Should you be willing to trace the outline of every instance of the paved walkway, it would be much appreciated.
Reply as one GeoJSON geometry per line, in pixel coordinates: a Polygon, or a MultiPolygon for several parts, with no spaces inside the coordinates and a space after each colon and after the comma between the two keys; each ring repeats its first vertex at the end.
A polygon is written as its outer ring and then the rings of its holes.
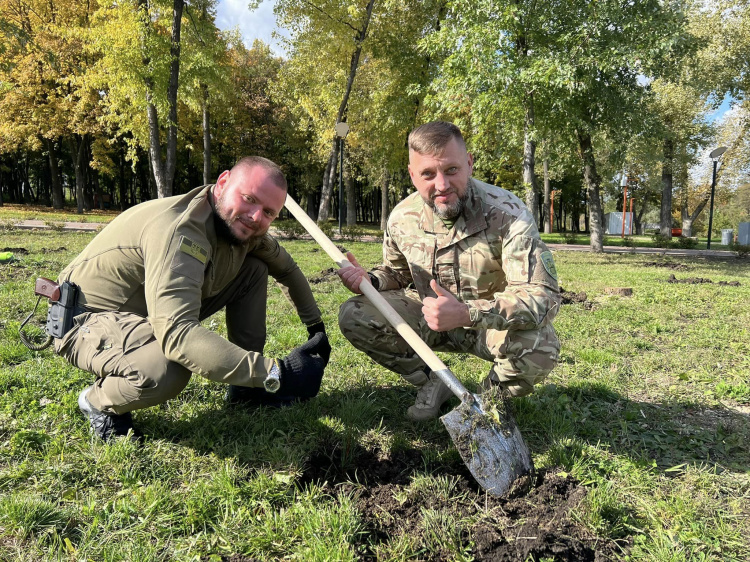
{"type": "MultiPolygon", "coordinates": [[[[736,253],[726,250],[710,249],[712,250],[645,248],[641,247],[633,248],[614,246],[604,246],[603,253],[622,254],[646,254],[659,255],[722,258],[727,259],[736,257],[736,253]]],[[[99,230],[107,223],[53,222],[54,225],[62,224],[62,231],[83,231],[94,232],[99,230]]],[[[25,220],[17,223],[13,226],[23,229],[49,229],[53,228],[50,223],[40,220],[25,220]]],[[[560,244],[547,243],[547,246],[551,249],[559,251],[590,251],[590,247],[586,245],[560,244]]],[[[362,236],[361,241],[378,242],[382,239],[372,236],[362,236]]],[[[343,241],[338,235],[334,234],[331,238],[336,241],[343,241]]]]}

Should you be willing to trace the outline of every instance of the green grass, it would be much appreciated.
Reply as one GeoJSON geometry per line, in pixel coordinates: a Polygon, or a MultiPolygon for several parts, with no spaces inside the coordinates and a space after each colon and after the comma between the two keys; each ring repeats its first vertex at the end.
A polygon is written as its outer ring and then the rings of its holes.
{"type": "MultiPolygon", "coordinates": [[[[17,341],[18,325],[34,305],[33,281],[38,275],[53,278],[88,243],[93,233],[3,231],[3,246],[29,250],[0,269],[0,560],[211,560],[241,559],[360,560],[364,541],[379,560],[430,559],[438,551],[445,560],[470,560],[475,519],[449,506],[468,494],[444,468],[456,464],[456,451],[439,421],[414,426],[403,416],[415,393],[408,385],[352,348],[336,328],[337,307],[349,296],[335,277],[314,285],[334,351],[318,398],[285,410],[225,408],[222,386],[195,376],[183,393],[165,405],[136,412],[134,421],[149,437],[141,445],[121,440],[107,445],[93,440],[76,405],[77,394],[92,378],[48,351],[30,352],[17,341]],[[356,502],[365,489],[352,471],[366,455],[395,458],[416,450],[424,466],[391,489],[396,502],[418,501],[417,524],[408,533],[374,538],[356,502]],[[320,456],[330,459],[330,474],[321,479],[305,479],[306,472],[320,456]],[[345,483],[335,479],[347,469],[354,475],[345,483]]],[[[750,271],[745,260],[555,252],[556,264],[565,291],[586,292],[589,304],[564,305],[555,324],[562,343],[561,363],[531,397],[515,400],[517,420],[537,465],[574,476],[589,492],[571,515],[599,538],[619,541],[630,561],[750,560],[750,385],[750,271]],[[669,274],[709,278],[713,284],[667,284],[669,274]],[[608,287],[632,287],[633,297],[608,296],[608,287]],[[717,285],[719,281],[739,281],[739,287],[717,285]]],[[[307,337],[282,291],[270,283],[267,356],[281,356],[307,337]]],[[[283,242],[308,277],[320,277],[333,263],[312,241],[283,242]]],[[[457,376],[473,389],[488,371],[488,364],[466,355],[440,355],[457,376]]],[[[379,262],[381,250],[378,243],[343,242],[366,268],[379,262]]],[[[226,336],[221,313],[204,324],[226,336]]]]}
{"type": "Polygon", "coordinates": [[[53,226],[57,223],[71,222],[94,223],[108,223],[120,212],[113,210],[103,210],[95,209],[78,215],[76,207],[68,204],[61,210],[56,210],[51,207],[36,205],[25,205],[4,203],[0,210],[0,223],[9,226],[23,220],[41,220],[53,226]]]}

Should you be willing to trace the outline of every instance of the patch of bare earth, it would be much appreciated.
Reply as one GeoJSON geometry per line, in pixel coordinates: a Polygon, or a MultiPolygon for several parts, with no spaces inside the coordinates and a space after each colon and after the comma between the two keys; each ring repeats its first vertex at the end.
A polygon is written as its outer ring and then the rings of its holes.
{"type": "Polygon", "coordinates": [[[421,559],[433,561],[446,561],[454,558],[455,552],[433,552],[422,535],[424,509],[448,512],[457,520],[474,521],[474,525],[462,532],[462,543],[472,545],[472,553],[477,560],[498,561],[538,560],[545,557],[560,561],[602,562],[617,559],[622,546],[596,536],[572,519],[571,514],[588,492],[573,478],[559,474],[554,468],[537,473],[534,484],[526,494],[507,498],[489,496],[481,490],[463,464],[442,466],[434,473],[455,478],[457,483],[449,498],[408,491],[412,475],[425,469],[423,455],[417,450],[400,451],[387,458],[379,458],[377,454],[359,449],[353,460],[347,463],[338,450],[313,455],[301,480],[301,485],[314,482],[324,488],[352,491],[366,531],[356,539],[360,560],[376,560],[375,551],[379,545],[401,535],[408,535],[426,550],[421,559]]]}
{"type": "Polygon", "coordinates": [[[585,310],[591,310],[595,304],[593,302],[588,300],[587,292],[582,292],[578,293],[567,291],[561,287],[560,290],[561,291],[562,303],[563,305],[570,304],[581,304],[585,310]]]}

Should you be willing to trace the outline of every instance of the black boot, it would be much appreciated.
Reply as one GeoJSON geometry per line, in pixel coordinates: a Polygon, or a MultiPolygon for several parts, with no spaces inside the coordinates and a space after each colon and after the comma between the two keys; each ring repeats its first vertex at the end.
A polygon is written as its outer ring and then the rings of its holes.
{"type": "Polygon", "coordinates": [[[133,427],[132,416],[130,412],[121,415],[113,414],[107,414],[97,409],[90,403],[86,397],[88,393],[93,387],[86,387],[79,395],[78,400],[78,404],[81,411],[89,420],[94,433],[106,442],[113,437],[126,436],[130,433],[131,436],[137,437],[133,427]]]}

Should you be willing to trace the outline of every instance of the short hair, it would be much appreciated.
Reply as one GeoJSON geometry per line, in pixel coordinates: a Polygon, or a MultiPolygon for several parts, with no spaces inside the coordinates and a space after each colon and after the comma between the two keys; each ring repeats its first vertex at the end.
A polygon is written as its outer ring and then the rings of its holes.
{"type": "Polygon", "coordinates": [[[466,147],[464,139],[460,130],[457,126],[452,123],[443,121],[434,121],[423,124],[412,130],[408,137],[408,145],[409,149],[420,154],[435,155],[442,153],[444,149],[452,139],[456,139],[460,146],[466,147]]]}
{"type": "Polygon", "coordinates": [[[271,178],[276,185],[284,190],[288,189],[287,181],[283,172],[277,164],[266,158],[259,156],[246,156],[239,159],[232,168],[232,170],[239,167],[246,167],[249,169],[259,166],[268,172],[271,178]]]}

